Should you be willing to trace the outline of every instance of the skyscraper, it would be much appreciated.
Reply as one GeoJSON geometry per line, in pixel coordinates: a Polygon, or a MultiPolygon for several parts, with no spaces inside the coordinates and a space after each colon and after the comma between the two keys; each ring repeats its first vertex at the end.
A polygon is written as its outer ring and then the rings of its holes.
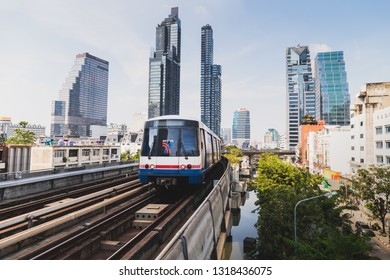
{"type": "Polygon", "coordinates": [[[222,67],[219,65],[213,64],[213,31],[211,26],[207,24],[201,28],[201,96],[200,100],[201,110],[201,120],[213,131],[218,135],[221,135],[221,78],[222,67]]]}
{"type": "Polygon", "coordinates": [[[299,126],[304,115],[308,114],[314,117],[315,115],[315,101],[314,82],[312,76],[310,54],[308,46],[302,46],[298,45],[297,47],[289,47],[286,51],[286,81],[287,95],[286,93],[287,101],[287,126],[286,148],[290,150],[294,150],[299,141],[299,126]]]}
{"type": "Polygon", "coordinates": [[[92,135],[91,126],[105,127],[107,123],[108,78],[109,68],[109,62],[89,54],[89,53],[77,54],[74,65],[59,94],[59,100],[55,100],[52,107],[51,134],[53,136],[87,137],[92,135]]]}
{"type": "Polygon", "coordinates": [[[233,144],[237,145],[240,148],[249,148],[250,142],[250,111],[244,108],[240,108],[242,109],[237,110],[234,112],[232,129],[232,138],[233,144]]]}
{"type": "Polygon", "coordinates": [[[156,28],[156,46],[149,59],[149,83],[148,106],[148,117],[150,118],[165,115],[178,115],[180,111],[180,70],[181,36],[181,22],[178,16],[178,8],[176,7],[171,9],[171,14],[160,24],[156,28]]]}
{"type": "Polygon", "coordinates": [[[315,59],[315,78],[316,110],[316,120],[324,120],[327,125],[350,125],[350,96],[348,88],[347,77],[345,69],[345,63],[342,51],[336,51],[332,52],[326,52],[318,53],[315,59]]]}

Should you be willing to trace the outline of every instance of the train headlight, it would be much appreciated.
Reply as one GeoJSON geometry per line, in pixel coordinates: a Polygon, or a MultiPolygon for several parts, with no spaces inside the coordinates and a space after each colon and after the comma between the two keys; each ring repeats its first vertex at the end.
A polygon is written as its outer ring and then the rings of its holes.
{"type": "Polygon", "coordinates": [[[187,169],[192,169],[192,165],[190,164],[188,164],[187,167],[187,169]]]}
{"type": "Polygon", "coordinates": [[[183,170],[187,168],[186,167],[183,163],[181,166],[182,171],[183,170]]]}
{"type": "Polygon", "coordinates": [[[150,166],[150,169],[154,169],[155,167],[154,163],[153,165],[152,163],[150,166]]]}

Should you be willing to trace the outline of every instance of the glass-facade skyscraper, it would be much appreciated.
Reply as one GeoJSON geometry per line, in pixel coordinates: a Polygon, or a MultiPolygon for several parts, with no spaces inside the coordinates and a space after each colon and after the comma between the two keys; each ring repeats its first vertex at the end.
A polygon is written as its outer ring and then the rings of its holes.
{"type": "Polygon", "coordinates": [[[316,105],[316,120],[324,120],[327,125],[350,125],[350,96],[348,88],[347,77],[344,58],[343,51],[334,51],[332,52],[324,52],[318,53],[315,59],[315,83],[316,105]]]}
{"type": "Polygon", "coordinates": [[[316,114],[315,108],[316,102],[315,98],[314,83],[312,75],[312,70],[310,56],[310,52],[308,46],[302,46],[298,45],[297,47],[289,47],[286,51],[286,73],[287,103],[286,101],[287,109],[287,123],[286,148],[290,150],[294,150],[299,141],[299,129],[303,116],[308,114],[314,117],[316,114]]]}
{"type": "Polygon", "coordinates": [[[178,8],[176,7],[171,9],[171,14],[156,27],[156,46],[149,59],[149,82],[148,105],[148,118],[166,115],[178,115],[180,111],[180,68],[181,46],[181,22],[178,16],[178,8]]]}
{"type": "Polygon", "coordinates": [[[240,108],[242,109],[237,110],[234,112],[232,129],[232,142],[240,148],[249,148],[250,142],[250,111],[244,108],[240,108]]]}
{"type": "Polygon", "coordinates": [[[215,133],[220,136],[221,134],[221,95],[222,85],[221,81],[222,67],[219,65],[213,64],[213,30],[210,25],[206,25],[201,28],[201,91],[200,89],[201,121],[204,123],[215,133]]]}
{"type": "Polygon", "coordinates": [[[89,54],[90,53],[83,53],[77,55],[71,71],[60,91],[58,100],[53,101],[51,117],[51,136],[86,137],[92,136],[91,126],[98,126],[105,127],[107,123],[108,82],[109,72],[109,62],[89,54]]]}

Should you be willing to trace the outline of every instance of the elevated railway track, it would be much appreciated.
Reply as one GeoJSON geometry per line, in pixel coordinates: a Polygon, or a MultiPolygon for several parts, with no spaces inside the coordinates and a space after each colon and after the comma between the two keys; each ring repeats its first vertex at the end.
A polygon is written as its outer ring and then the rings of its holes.
{"type": "Polygon", "coordinates": [[[208,177],[208,181],[200,187],[193,187],[183,186],[186,190],[166,193],[157,191],[148,184],[141,184],[133,173],[124,178],[113,179],[95,184],[78,185],[64,189],[60,192],[56,190],[31,195],[28,199],[24,198],[2,201],[2,209],[0,213],[0,259],[154,259],[176,232],[201,203],[212,188],[212,181],[218,178],[223,172],[226,167],[222,164],[218,164],[213,172],[208,177]],[[157,210],[156,218],[148,221],[138,221],[143,209],[150,206],[154,209],[161,208],[161,212],[157,210]]]}

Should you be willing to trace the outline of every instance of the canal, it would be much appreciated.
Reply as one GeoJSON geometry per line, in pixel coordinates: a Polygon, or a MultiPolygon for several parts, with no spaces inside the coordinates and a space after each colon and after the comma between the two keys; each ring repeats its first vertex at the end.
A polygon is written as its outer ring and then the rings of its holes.
{"type": "Polygon", "coordinates": [[[239,260],[248,259],[244,251],[244,239],[249,237],[256,239],[257,237],[257,230],[255,225],[257,221],[258,214],[253,212],[256,208],[255,203],[257,199],[255,191],[249,191],[241,195],[241,206],[239,210],[233,210],[231,216],[232,222],[231,237],[228,238],[225,244],[223,256],[223,260],[239,260]]]}

